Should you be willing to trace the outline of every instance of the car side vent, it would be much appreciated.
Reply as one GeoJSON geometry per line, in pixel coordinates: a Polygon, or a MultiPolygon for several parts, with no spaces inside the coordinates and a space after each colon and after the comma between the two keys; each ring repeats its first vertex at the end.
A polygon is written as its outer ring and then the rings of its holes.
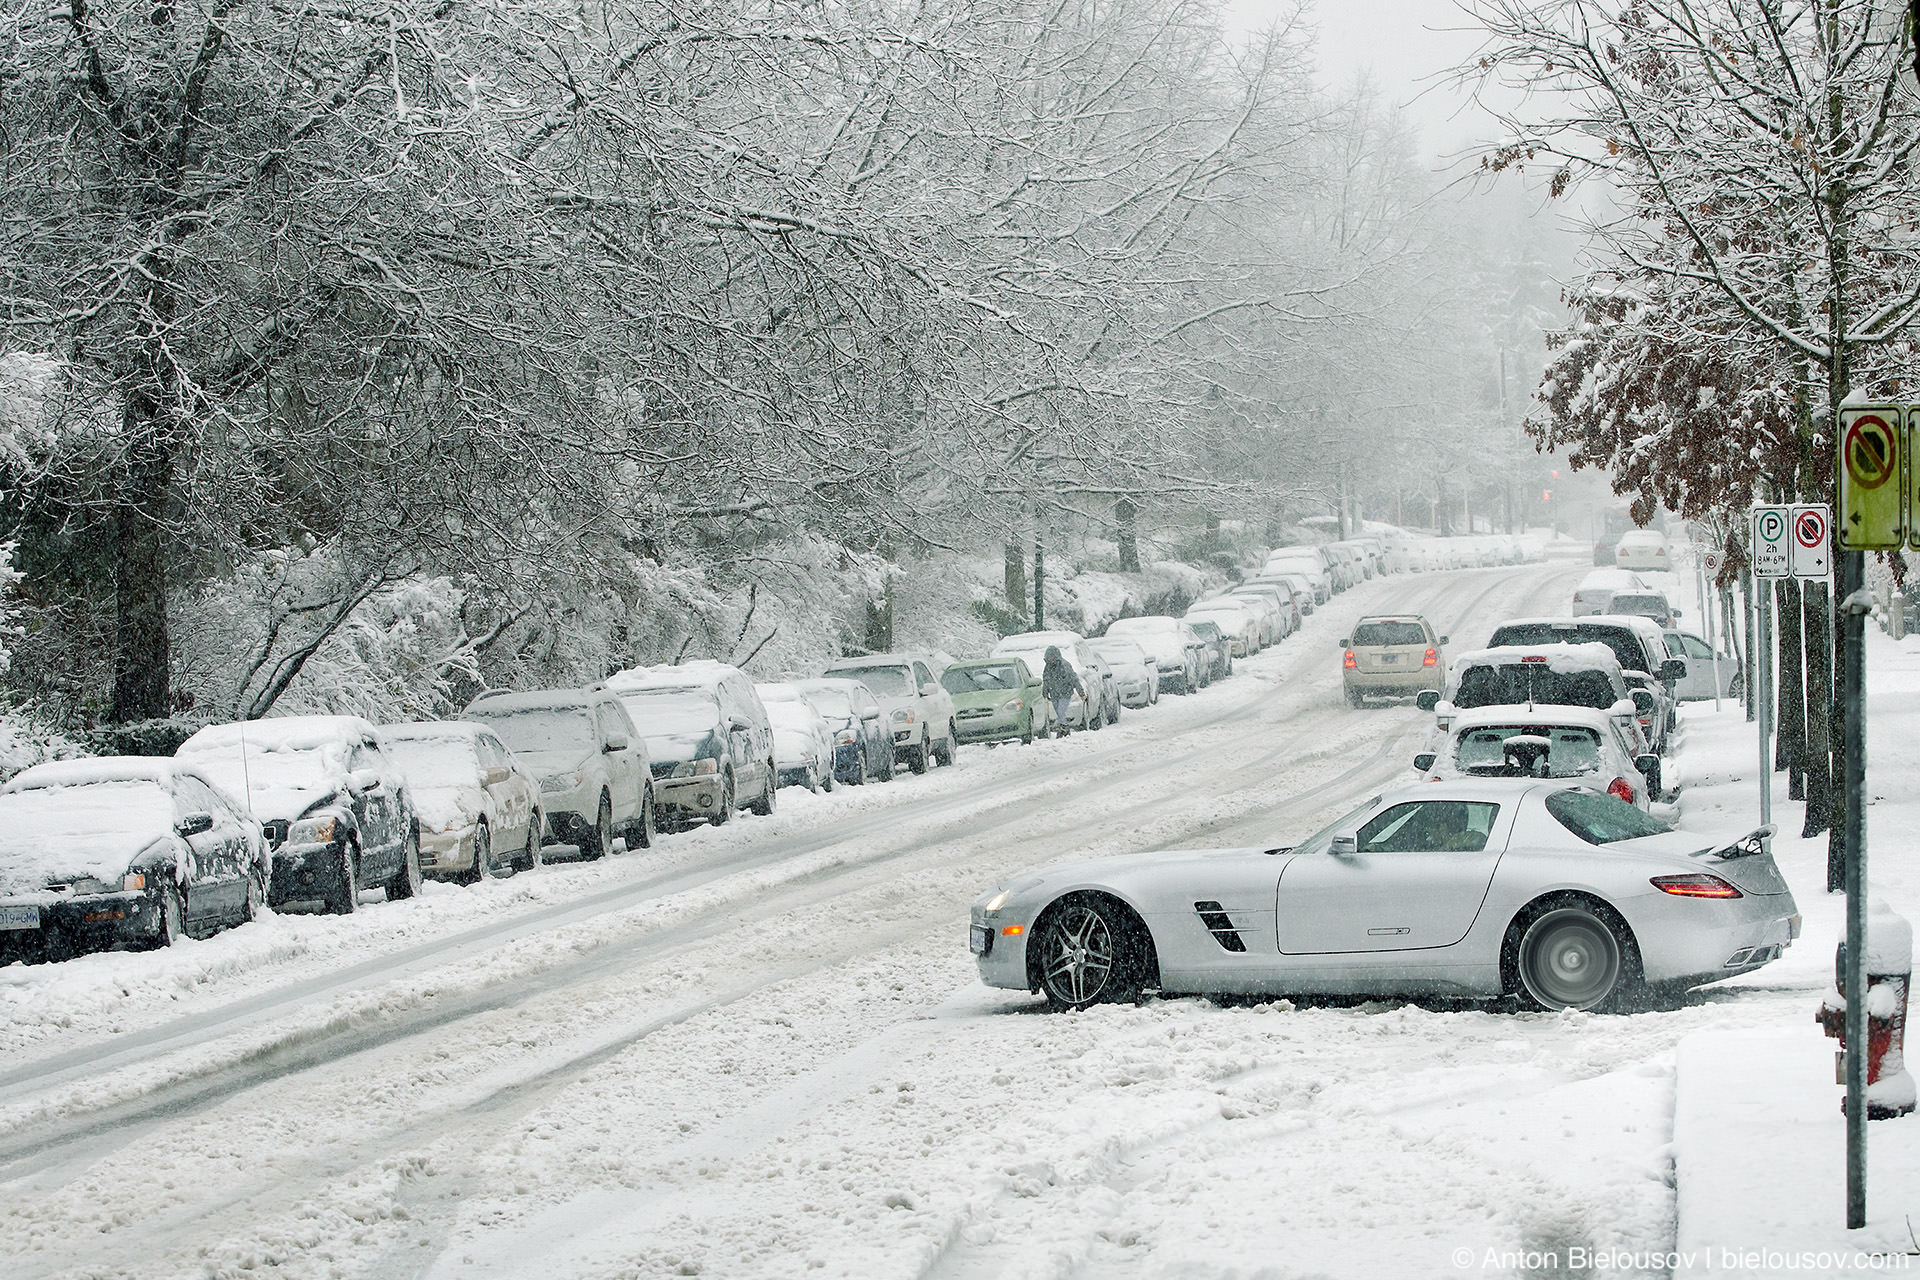
{"type": "Polygon", "coordinates": [[[1236,953],[1245,953],[1247,947],[1220,902],[1209,900],[1194,902],[1194,908],[1205,926],[1224,950],[1236,953]]]}

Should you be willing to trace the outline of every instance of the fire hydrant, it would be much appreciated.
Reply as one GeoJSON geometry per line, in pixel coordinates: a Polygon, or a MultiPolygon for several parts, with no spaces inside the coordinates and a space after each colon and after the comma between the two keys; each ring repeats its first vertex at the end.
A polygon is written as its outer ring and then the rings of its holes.
{"type": "MultiPolygon", "coordinates": [[[[1867,981],[1867,1111],[1869,1120],[1891,1118],[1914,1112],[1916,1105],[1915,1081],[1904,1066],[1903,1037],[1912,961],[1912,931],[1908,922],[1881,902],[1874,902],[1868,914],[1865,966],[1867,981]]],[[[1815,1018],[1828,1035],[1842,1041],[1836,1057],[1838,1081],[1845,1084],[1846,946],[1844,939],[1837,948],[1835,989],[1827,994],[1815,1018]]]]}

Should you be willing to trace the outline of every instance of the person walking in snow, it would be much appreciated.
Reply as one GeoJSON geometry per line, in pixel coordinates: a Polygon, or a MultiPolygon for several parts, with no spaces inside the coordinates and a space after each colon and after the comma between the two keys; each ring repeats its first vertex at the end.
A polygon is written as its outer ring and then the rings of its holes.
{"type": "Polygon", "coordinates": [[[1042,695],[1053,707],[1057,736],[1064,737],[1071,731],[1067,721],[1071,700],[1075,694],[1086,697],[1085,687],[1078,674],[1064,658],[1058,646],[1049,646],[1045,653],[1042,677],[1042,695]]]}

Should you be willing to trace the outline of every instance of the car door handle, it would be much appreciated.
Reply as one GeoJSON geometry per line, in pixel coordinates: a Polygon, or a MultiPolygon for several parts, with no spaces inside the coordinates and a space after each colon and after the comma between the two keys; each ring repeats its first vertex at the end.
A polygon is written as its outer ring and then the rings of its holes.
{"type": "Polygon", "coordinates": [[[1389,928],[1368,928],[1368,936],[1400,936],[1410,933],[1410,927],[1391,927],[1389,928]]]}

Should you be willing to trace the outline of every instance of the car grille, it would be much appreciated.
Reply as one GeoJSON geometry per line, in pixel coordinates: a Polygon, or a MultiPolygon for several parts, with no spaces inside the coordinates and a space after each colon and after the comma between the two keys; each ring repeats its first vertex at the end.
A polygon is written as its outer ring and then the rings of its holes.
{"type": "Polygon", "coordinates": [[[663,779],[671,776],[675,767],[675,763],[670,761],[656,761],[650,763],[651,775],[657,779],[663,779]]]}
{"type": "Polygon", "coordinates": [[[991,708],[981,709],[963,709],[956,713],[956,719],[974,719],[991,717],[994,713],[991,708]]]}
{"type": "Polygon", "coordinates": [[[270,848],[276,848],[286,841],[290,828],[290,820],[284,819],[276,819],[262,823],[262,833],[270,848]]]}

